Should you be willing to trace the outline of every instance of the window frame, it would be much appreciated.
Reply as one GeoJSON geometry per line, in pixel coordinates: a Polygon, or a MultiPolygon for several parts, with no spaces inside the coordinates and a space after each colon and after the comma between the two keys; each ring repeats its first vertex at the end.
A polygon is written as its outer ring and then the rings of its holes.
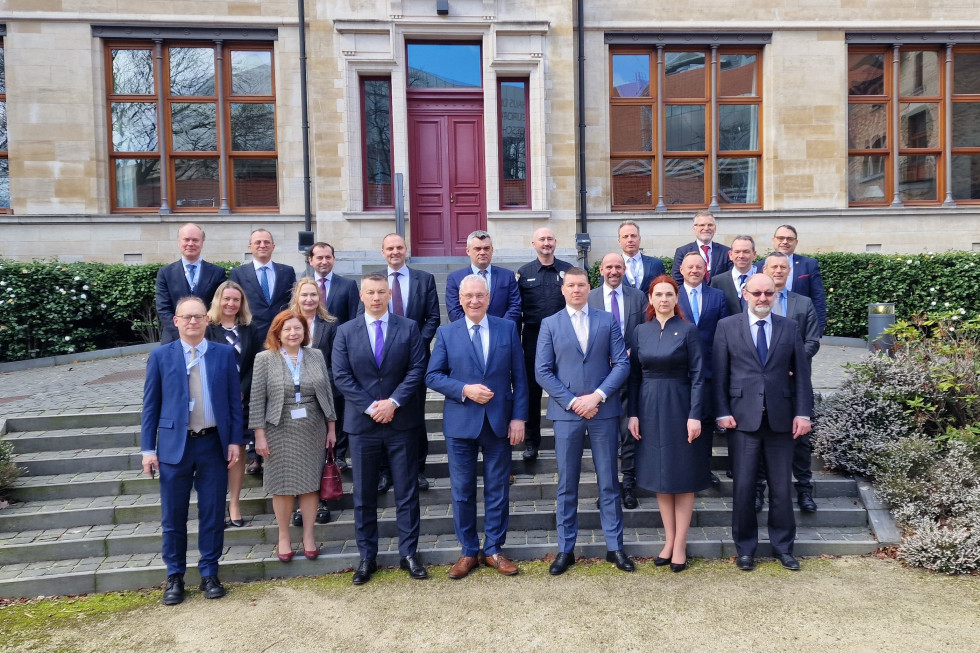
{"type": "Polygon", "coordinates": [[[394,185],[394,149],[392,81],[391,75],[361,75],[358,82],[361,130],[360,136],[362,157],[361,158],[362,198],[364,211],[391,211],[395,208],[394,185]],[[387,205],[373,204],[369,203],[369,180],[367,131],[368,133],[367,117],[366,86],[367,82],[386,82],[388,86],[388,120],[389,146],[388,150],[389,166],[391,177],[390,181],[392,202],[387,205]]]}
{"type": "Polygon", "coordinates": [[[500,210],[531,210],[532,206],[531,191],[530,138],[530,76],[507,76],[497,78],[498,165],[498,182],[499,186],[498,203],[500,210]],[[502,88],[505,83],[522,83],[525,109],[524,132],[525,151],[524,156],[524,202],[520,204],[504,204],[504,168],[503,97],[502,88]]]}

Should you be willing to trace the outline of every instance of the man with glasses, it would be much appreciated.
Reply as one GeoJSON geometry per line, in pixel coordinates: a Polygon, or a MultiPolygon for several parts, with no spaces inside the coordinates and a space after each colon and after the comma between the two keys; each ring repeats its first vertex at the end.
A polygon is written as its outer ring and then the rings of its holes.
{"type": "Polygon", "coordinates": [[[181,259],[161,268],[157,274],[155,288],[155,305],[161,325],[161,344],[166,344],[178,339],[178,331],[173,322],[174,313],[177,302],[184,297],[195,296],[201,298],[208,308],[218,285],[226,280],[227,275],[223,267],[202,260],[202,251],[205,239],[205,233],[197,224],[187,223],[178,230],[178,247],[181,253],[181,259]]]}
{"type": "Polygon", "coordinates": [[[692,227],[696,240],[676,249],[671,273],[679,287],[684,281],[680,269],[685,256],[689,253],[694,252],[700,254],[705,263],[706,269],[704,283],[708,285],[713,277],[731,269],[732,265],[729,255],[729,247],[712,241],[716,231],[716,222],[712,214],[707,211],[700,211],[695,215],[692,227]]]}
{"type": "MultiPolygon", "coordinates": [[[[817,314],[820,337],[824,333],[826,322],[826,296],[819,265],[816,259],[795,254],[798,243],[798,237],[797,230],[792,225],[784,224],[777,227],[772,240],[773,250],[784,254],[788,257],[790,269],[786,284],[786,289],[811,299],[817,314]]],[[[759,261],[755,266],[757,271],[763,271],[764,261],[759,261]]]]}
{"type": "Polygon", "coordinates": [[[253,231],[250,236],[249,249],[252,255],[252,261],[233,269],[229,277],[243,287],[252,315],[257,337],[260,342],[264,341],[272,321],[277,314],[288,307],[296,279],[294,269],[289,266],[273,262],[271,260],[275,247],[274,239],[269,231],[260,228],[253,231]]]}

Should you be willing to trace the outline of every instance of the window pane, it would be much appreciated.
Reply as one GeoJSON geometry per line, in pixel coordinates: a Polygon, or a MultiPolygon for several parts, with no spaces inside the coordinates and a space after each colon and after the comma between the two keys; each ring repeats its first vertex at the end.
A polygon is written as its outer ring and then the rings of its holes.
{"type": "Polygon", "coordinates": [[[934,201],[938,200],[936,179],[937,157],[933,156],[900,156],[899,161],[899,179],[898,188],[902,201],[923,200],[934,201]]]}
{"type": "Polygon", "coordinates": [[[170,48],[170,78],[171,94],[181,96],[213,96],[215,92],[215,75],[214,52],[213,48],[170,48]]]}
{"type": "Polygon", "coordinates": [[[952,147],[980,147],[980,103],[953,103],[952,108],[952,147]]]}
{"type": "Polygon", "coordinates": [[[849,202],[884,202],[886,198],[886,184],[885,173],[887,161],[887,156],[853,156],[848,158],[848,188],[849,202]]]}
{"type": "Polygon", "coordinates": [[[939,103],[901,103],[900,108],[900,148],[939,148],[939,103]]]}
{"type": "Polygon", "coordinates": [[[123,208],[160,207],[160,171],[158,159],[115,159],[115,179],[116,207],[123,208]]]}
{"type": "Polygon", "coordinates": [[[902,50],[900,58],[900,96],[939,96],[939,60],[937,51],[908,51],[902,50]]]}
{"type": "Polygon", "coordinates": [[[148,50],[113,49],[111,53],[112,59],[112,74],[113,94],[155,94],[152,52],[148,50]]]}
{"type": "Polygon", "coordinates": [[[650,55],[640,54],[631,54],[629,55],[613,55],[613,86],[612,97],[649,97],[655,95],[655,89],[651,89],[650,80],[650,55]]]}
{"type": "Polygon", "coordinates": [[[6,103],[4,100],[0,100],[0,152],[6,152],[8,149],[8,137],[7,120],[6,103]]]}
{"type": "Polygon", "coordinates": [[[652,206],[652,160],[647,159],[612,160],[612,204],[622,206],[652,206]]]}
{"type": "Polygon", "coordinates": [[[231,139],[233,151],[276,151],[274,104],[240,103],[230,103],[231,117],[231,139]]]}
{"type": "Polygon", "coordinates": [[[112,134],[113,150],[117,152],[149,152],[158,150],[156,103],[135,103],[113,102],[110,107],[112,124],[112,134]]]}
{"type": "Polygon", "coordinates": [[[231,51],[231,91],[233,95],[272,95],[272,52],[250,51],[231,51]]]}
{"type": "Polygon", "coordinates": [[[426,44],[420,43],[407,45],[408,61],[408,86],[416,88],[479,88],[482,84],[481,46],[474,44],[426,44]]]}
{"type": "Polygon", "coordinates": [[[703,52],[666,52],[665,57],[665,98],[704,98],[706,94],[706,77],[705,56],[703,52]]]}
{"type": "Polygon", "coordinates": [[[721,96],[759,96],[759,90],[756,85],[757,81],[757,56],[753,54],[720,54],[720,70],[719,87],[721,96]]]}
{"type": "Polygon", "coordinates": [[[719,202],[743,204],[751,204],[758,203],[758,159],[753,158],[749,159],[719,159],[719,202]]]}
{"type": "Polygon", "coordinates": [[[665,109],[666,117],[666,151],[705,151],[705,134],[706,130],[705,121],[706,117],[705,106],[701,105],[666,105],[665,109]]]}
{"type": "Polygon", "coordinates": [[[759,149],[758,128],[758,105],[719,105],[719,151],[754,150],[759,149]]]}
{"type": "Polygon", "coordinates": [[[0,93],[5,94],[5,53],[4,48],[0,45],[0,93]]]}
{"type": "Polygon", "coordinates": [[[219,164],[217,159],[173,159],[176,192],[175,203],[177,207],[216,207],[220,206],[219,193],[219,164]]]}
{"type": "Polygon", "coordinates": [[[0,161],[0,209],[10,209],[9,170],[9,160],[3,157],[0,161]]]}
{"type": "Polygon", "coordinates": [[[366,149],[366,162],[365,197],[367,207],[393,207],[393,195],[391,169],[390,80],[365,80],[364,85],[364,122],[366,149]]]}
{"type": "Polygon", "coordinates": [[[633,152],[638,151],[647,152],[652,151],[653,127],[652,106],[610,106],[611,150],[615,152],[633,152]]]}
{"type": "Polygon", "coordinates": [[[529,202],[527,190],[527,129],[526,82],[501,82],[500,87],[501,121],[501,206],[527,206],[529,202]]]}
{"type": "Polygon", "coordinates": [[[705,188],[705,159],[667,159],[665,163],[664,200],[667,205],[682,204],[693,204],[698,205],[706,203],[705,188]]]}
{"type": "Polygon", "coordinates": [[[887,147],[887,133],[888,117],[886,104],[849,104],[848,109],[848,148],[853,149],[875,149],[887,147]]]}
{"type": "Polygon", "coordinates": [[[953,92],[956,94],[980,94],[980,53],[958,53],[954,52],[953,69],[953,92]]]}
{"type": "Polygon", "coordinates": [[[236,207],[269,207],[278,206],[277,177],[277,163],[275,159],[238,159],[233,161],[234,179],[234,203],[236,207]]]}
{"type": "Polygon", "coordinates": [[[856,53],[848,55],[848,89],[849,95],[884,95],[884,65],[885,59],[883,53],[856,53]]]}
{"type": "Polygon", "coordinates": [[[954,200],[975,200],[980,199],[980,156],[952,156],[952,192],[954,200]]]}
{"type": "Polygon", "coordinates": [[[173,151],[216,151],[217,147],[216,112],[215,105],[211,103],[173,103],[171,107],[172,147],[173,151]]]}

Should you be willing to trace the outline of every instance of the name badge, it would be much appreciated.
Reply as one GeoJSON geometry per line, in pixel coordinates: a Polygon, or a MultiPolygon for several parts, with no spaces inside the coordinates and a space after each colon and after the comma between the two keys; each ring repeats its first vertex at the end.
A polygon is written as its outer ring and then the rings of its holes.
{"type": "Polygon", "coordinates": [[[192,398],[191,398],[189,402],[189,412],[193,412],[194,410],[196,399],[192,398]]]}
{"type": "Polygon", "coordinates": [[[295,395],[295,400],[297,404],[301,403],[301,394],[300,392],[296,392],[295,395]]]}
{"type": "Polygon", "coordinates": [[[301,408],[293,409],[290,411],[291,417],[293,420],[302,419],[307,417],[307,412],[305,407],[301,408]]]}

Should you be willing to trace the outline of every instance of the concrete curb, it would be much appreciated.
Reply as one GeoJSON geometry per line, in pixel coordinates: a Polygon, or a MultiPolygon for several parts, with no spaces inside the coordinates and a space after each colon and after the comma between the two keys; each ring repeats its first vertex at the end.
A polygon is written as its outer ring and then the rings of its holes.
{"type": "Polygon", "coordinates": [[[821,345],[833,346],[852,347],[867,349],[868,344],[865,338],[855,338],[831,336],[823,336],[820,340],[821,345]]]}
{"type": "Polygon", "coordinates": [[[107,349],[59,355],[50,357],[0,363],[0,373],[13,372],[71,364],[80,362],[113,358],[123,356],[149,353],[161,344],[156,342],[107,349]]]}
{"type": "Polygon", "coordinates": [[[870,525],[881,546],[896,546],[902,543],[902,535],[888,507],[877,498],[872,482],[864,477],[856,476],[855,479],[861,499],[867,511],[870,525]]]}

